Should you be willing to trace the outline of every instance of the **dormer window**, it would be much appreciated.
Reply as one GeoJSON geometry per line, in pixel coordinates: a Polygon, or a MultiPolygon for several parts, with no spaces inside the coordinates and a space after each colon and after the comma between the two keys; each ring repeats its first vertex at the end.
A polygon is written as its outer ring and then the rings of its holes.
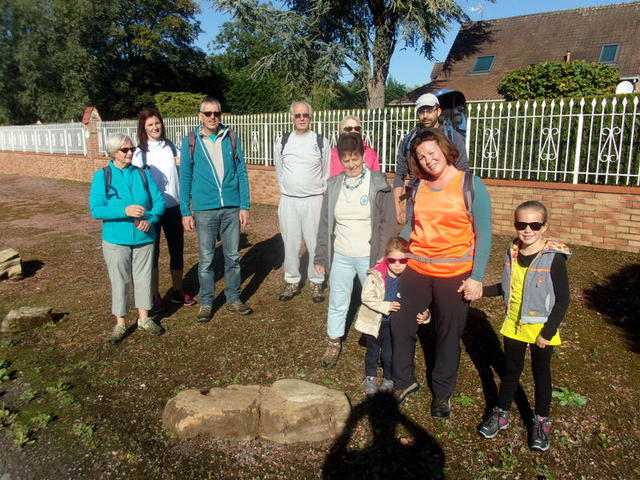
{"type": "Polygon", "coordinates": [[[599,61],[601,63],[616,63],[618,55],[619,49],[619,43],[613,44],[607,44],[603,45],[601,51],[599,61]]]}
{"type": "Polygon", "coordinates": [[[483,56],[478,56],[472,69],[470,73],[485,73],[490,71],[495,59],[495,55],[487,55],[483,56]]]}

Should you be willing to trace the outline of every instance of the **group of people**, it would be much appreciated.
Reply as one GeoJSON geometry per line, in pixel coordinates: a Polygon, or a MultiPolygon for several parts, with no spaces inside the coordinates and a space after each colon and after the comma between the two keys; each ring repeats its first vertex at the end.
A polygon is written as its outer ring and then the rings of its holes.
{"type": "MultiPolygon", "coordinates": [[[[310,129],[313,111],[309,103],[297,100],[289,108],[294,128],[274,144],[275,171],[281,194],[278,215],[284,250],[284,287],[278,300],[289,301],[301,292],[300,252],[303,240],[310,260],[306,273],[312,302],[323,302],[325,278],[330,284],[327,319],[327,346],[320,362],[327,368],[335,366],[340,356],[355,277],[362,286],[362,303],[353,326],[364,334],[366,343],[364,392],[368,395],[387,392],[400,404],[421,387],[415,378],[415,347],[419,328],[428,328],[436,343],[428,382],[432,393],[431,413],[434,418],[449,418],[461,352],[460,340],[465,327],[470,302],[485,296],[503,296],[507,311],[502,330],[507,361],[497,405],[479,428],[480,435],[491,439],[509,424],[509,411],[524,364],[526,346],[530,346],[535,384],[535,419],[529,446],[543,451],[549,448],[550,363],[553,346],[560,344],[558,329],[569,302],[566,260],[571,255],[566,245],[544,239],[549,215],[542,204],[531,200],[516,208],[514,225],[518,235],[506,253],[502,284],[482,287],[491,246],[491,202],[483,181],[469,172],[463,137],[454,128],[440,123],[441,110],[437,96],[427,93],[418,99],[415,110],[420,123],[400,142],[393,188],[381,171],[377,153],[365,142],[361,123],[354,115],[343,118],[334,150],[327,139],[310,129]],[[378,385],[378,360],[383,366],[382,382],[378,385]],[[398,236],[399,224],[406,224],[398,236]]],[[[148,313],[165,308],[158,287],[159,231],[164,230],[170,256],[172,287],[169,297],[175,303],[194,306],[195,300],[182,288],[184,231],[198,233],[199,323],[211,320],[214,291],[213,257],[217,238],[221,239],[225,269],[227,309],[244,316],[253,312],[240,298],[239,233],[249,222],[249,183],[241,142],[233,130],[222,124],[221,102],[209,97],[202,101],[198,115],[202,124],[183,138],[180,151],[167,139],[161,114],[153,108],[144,108],[139,117],[137,150],[127,135],[110,135],[106,146],[112,162],[94,175],[90,197],[91,215],[104,221],[102,243],[112,289],[112,310],[117,322],[108,341],[117,345],[127,334],[125,317],[129,310],[128,286],[133,276],[138,328],[158,336],[165,331],[148,313]]]]}

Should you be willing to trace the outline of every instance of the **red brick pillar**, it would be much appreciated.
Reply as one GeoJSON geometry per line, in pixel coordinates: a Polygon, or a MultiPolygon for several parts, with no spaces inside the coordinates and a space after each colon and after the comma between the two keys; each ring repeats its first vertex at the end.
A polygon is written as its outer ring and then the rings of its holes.
{"type": "Polygon", "coordinates": [[[100,146],[98,134],[98,126],[101,121],[100,115],[96,107],[87,107],[83,113],[82,122],[85,126],[86,132],[88,136],[87,140],[86,157],[82,174],[81,175],[85,181],[91,181],[94,172],[104,166],[108,161],[100,152],[100,146]]]}

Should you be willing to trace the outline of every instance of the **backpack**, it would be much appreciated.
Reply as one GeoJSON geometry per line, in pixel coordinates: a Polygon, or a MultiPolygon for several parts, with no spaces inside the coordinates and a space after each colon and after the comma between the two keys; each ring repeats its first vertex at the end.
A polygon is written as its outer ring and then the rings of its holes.
{"type": "MultiPolygon", "coordinates": [[[[230,140],[233,154],[233,159],[236,164],[238,160],[236,145],[237,143],[237,136],[234,130],[229,127],[227,127],[228,132],[228,136],[230,140]]],[[[193,157],[195,150],[196,142],[195,133],[196,132],[192,131],[188,134],[188,142],[190,154],[190,157],[193,161],[193,157]]]]}
{"type": "MultiPolygon", "coordinates": [[[[285,146],[291,134],[291,132],[286,132],[281,138],[281,150],[280,155],[282,156],[285,146]]],[[[323,138],[321,134],[317,133],[316,132],[316,137],[317,145],[319,149],[320,155],[322,158],[323,144],[323,138]]]]}
{"type": "MultiPolygon", "coordinates": [[[[473,222],[473,216],[471,210],[475,194],[474,190],[473,181],[474,174],[463,170],[463,198],[468,218],[473,222]]],[[[411,189],[410,200],[415,206],[415,199],[419,187],[424,181],[416,178],[410,187],[411,189]]]]}
{"type": "MultiPolygon", "coordinates": [[[[143,149],[141,149],[142,164],[142,168],[144,169],[148,169],[150,168],[147,163],[147,154],[148,152],[143,149]]],[[[171,149],[174,158],[178,156],[178,151],[176,146],[171,141],[167,140],[165,140],[171,149]]]]}
{"type": "MultiPolygon", "coordinates": [[[[117,196],[117,192],[115,193],[109,193],[112,188],[111,182],[112,180],[112,172],[109,165],[108,165],[102,169],[104,173],[105,193],[107,200],[114,196],[117,196]]],[[[131,164],[130,168],[134,168],[138,171],[141,177],[145,190],[150,198],[149,186],[147,177],[142,168],[139,168],[131,164]]]]}

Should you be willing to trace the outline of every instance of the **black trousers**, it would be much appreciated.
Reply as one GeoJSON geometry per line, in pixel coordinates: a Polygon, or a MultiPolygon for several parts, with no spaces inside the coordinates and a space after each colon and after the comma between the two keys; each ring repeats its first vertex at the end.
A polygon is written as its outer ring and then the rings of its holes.
{"type": "Polygon", "coordinates": [[[170,270],[182,270],[184,259],[183,255],[184,247],[184,234],[182,222],[182,217],[179,205],[165,209],[160,219],[155,225],[156,233],[156,237],[154,249],[154,269],[158,268],[160,237],[160,229],[164,230],[170,257],[170,270]]]}
{"type": "Polygon", "coordinates": [[[395,388],[404,389],[416,381],[414,359],[418,328],[416,318],[417,314],[429,308],[433,314],[432,319],[435,336],[435,351],[433,369],[431,375],[431,389],[436,397],[446,399],[450,397],[455,387],[460,356],[460,339],[465,328],[469,305],[464,299],[462,293],[456,293],[462,282],[470,276],[470,272],[452,278],[440,278],[425,276],[408,268],[400,278],[399,290],[401,309],[395,313],[391,327],[392,333],[393,355],[392,365],[395,388]]]}
{"type": "Polygon", "coordinates": [[[379,356],[381,361],[383,370],[383,378],[390,380],[392,379],[392,349],[390,321],[382,321],[379,333],[377,338],[371,335],[365,334],[366,343],[365,366],[365,376],[377,376],[378,358],[379,356]]]}
{"type": "Polygon", "coordinates": [[[519,383],[519,379],[523,370],[527,346],[530,345],[531,359],[535,390],[535,413],[544,417],[549,416],[552,393],[552,385],[550,364],[553,351],[553,346],[547,346],[543,349],[536,345],[509,338],[504,336],[504,347],[506,358],[505,370],[500,387],[498,399],[498,407],[505,410],[509,410],[519,383]]]}

